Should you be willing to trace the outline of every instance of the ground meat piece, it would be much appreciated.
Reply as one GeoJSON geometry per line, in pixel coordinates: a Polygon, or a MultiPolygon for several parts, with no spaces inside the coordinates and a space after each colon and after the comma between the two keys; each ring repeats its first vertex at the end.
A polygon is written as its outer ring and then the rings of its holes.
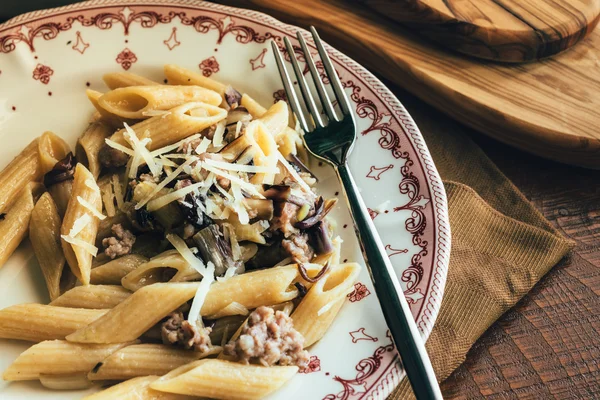
{"type": "Polygon", "coordinates": [[[100,150],[98,155],[100,164],[104,167],[110,168],[123,166],[128,162],[129,156],[121,151],[113,148],[105,144],[100,150]]]}
{"type": "Polygon", "coordinates": [[[211,349],[212,345],[209,335],[212,331],[211,327],[200,328],[186,320],[184,320],[182,312],[174,312],[169,317],[162,325],[161,334],[162,340],[164,344],[168,344],[177,345],[186,349],[192,349],[201,353],[207,352],[211,349]]]}
{"type": "Polygon", "coordinates": [[[309,245],[308,241],[309,239],[307,234],[301,234],[297,235],[293,235],[288,239],[282,240],[282,246],[285,251],[293,258],[294,262],[298,263],[302,263],[309,262],[313,258],[314,254],[313,248],[309,245]]]}
{"type": "Polygon", "coordinates": [[[300,207],[290,202],[284,202],[275,204],[274,217],[271,221],[270,231],[275,231],[279,230],[283,233],[285,237],[289,237],[290,235],[295,234],[299,232],[294,226],[297,221],[297,213],[300,207]]]}
{"type": "Polygon", "coordinates": [[[124,229],[121,224],[114,224],[111,228],[111,230],[115,236],[103,239],[102,244],[105,248],[105,254],[112,259],[124,255],[131,253],[132,247],[136,240],[136,238],[134,234],[128,230],[124,229]]]}
{"type": "Polygon", "coordinates": [[[230,189],[231,185],[231,183],[229,179],[221,176],[217,176],[216,179],[217,184],[226,191],[227,191],[230,189]]]}
{"type": "Polygon", "coordinates": [[[309,356],[308,352],[303,349],[304,337],[293,328],[293,322],[291,318],[281,311],[275,311],[269,307],[261,306],[252,312],[238,339],[227,344],[223,350],[226,355],[236,356],[237,360],[247,364],[252,361],[257,362],[265,366],[280,365],[296,365],[302,369],[308,364],[309,356]]]}
{"type": "Polygon", "coordinates": [[[174,188],[175,191],[186,187],[192,185],[192,181],[189,179],[181,179],[176,182],[174,188]]]}

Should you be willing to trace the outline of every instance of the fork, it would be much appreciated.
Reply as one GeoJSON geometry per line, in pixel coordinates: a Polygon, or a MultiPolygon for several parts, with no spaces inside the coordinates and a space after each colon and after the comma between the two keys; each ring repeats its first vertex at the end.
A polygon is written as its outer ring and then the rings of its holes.
{"type": "Polygon", "coordinates": [[[284,41],[307,112],[304,111],[295,90],[281,53],[276,43],[271,42],[276,61],[290,106],[300,126],[305,132],[304,141],[307,148],[312,155],[333,165],[344,188],[370,274],[386,321],[403,364],[414,393],[417,399],[442,399],[440,388],[426,350],[399,282],[348,167],[347,159],[356,141],[357,131],[354,115],[348,99],[332,63],[315,28],[311,27],[311,32],[327,76],[331,84],[342,113],[342,119],[338,118],[332,102],[321,79],[303,36],[297,31],[297,37],[300,44],[321,104],[327,117],[323,118],[297,61],[291,42],[285,36],[284,41]]]}

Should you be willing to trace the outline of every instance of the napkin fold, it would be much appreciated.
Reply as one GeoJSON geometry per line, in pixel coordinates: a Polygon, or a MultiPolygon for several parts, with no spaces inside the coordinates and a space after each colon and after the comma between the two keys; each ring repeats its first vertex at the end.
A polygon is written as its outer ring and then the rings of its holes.
{"type": "MultiPolygon", "coordinates": [[[[446,379],[465,359],[467,352],[478,338],[504,313],[515,304],[573,247],[573,243],[563,237],[503,174],[476,144],[463,132],[464,128],[407,93],[396,90],[396,94],[415,120],[423,135],[444,183],[447,195],[452,236],[450,263],[441,309],[426,346],[439,381],[446,379]]],[[[415,398],[406,377],[388,399],[406,399],[415,398]]]]}

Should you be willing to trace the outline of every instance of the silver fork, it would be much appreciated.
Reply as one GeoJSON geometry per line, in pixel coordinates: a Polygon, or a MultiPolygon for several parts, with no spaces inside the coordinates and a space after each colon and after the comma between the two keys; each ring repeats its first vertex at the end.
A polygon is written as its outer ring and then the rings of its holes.
{"type": "Polygon", "coordinates": [[[323,118],[296,59],[292,45],[288,38],[283,39],[291,60],[295,76],[308,114],[304,112],[276,42],[271,43],[289,103],[300,125],[305,132],[304,139],[307,149],[316,157],[333,165],[343,185],[352,214],[361,245],[382,310],[415,395],[419,399],[443,399],[433,369],[422,340],[398,280],[348,167],[347,158],[353,147],[357,134],[356,126],[351,106],[331,61],[314,27],[310,28],[317,49],[343,115],[340,120],[337,115],[302,35],[298,31],[297,35],[322,106],[328,119],[323,118]]]}

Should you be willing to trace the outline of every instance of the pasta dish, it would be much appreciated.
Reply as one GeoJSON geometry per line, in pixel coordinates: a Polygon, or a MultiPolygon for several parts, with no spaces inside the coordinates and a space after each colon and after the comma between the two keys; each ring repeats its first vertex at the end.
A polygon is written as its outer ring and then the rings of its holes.
{"type": "Polygon", "coordinates": [[[104,76],[108,92],[86,91],[95,111],[74,149],[50,131],[33,140],[0,174],[0,231],[5,239],[0,244],[0,267],[28,236],[47,286],[50,304],[18,304],[0,310],[0,338],[33,342],[2,374],[6,381],[34,380],[51,390],[74,390],[96,386],[103,388],[85,399],[184,399],[189,398],[260,399],[277,390],[308,364],[310,347],[324,336],[343,305],[361,270],[357,263],[340,263],[341,238],[334,236],[335,222],[328,214],[336,206],[337,198],[325,199],[317,191],[318,179],[311,171],[300,131],[292,126],[287,104],[281,100],[267,108],[232,87],[175,65],[165,65],[165,85],[132,73],[110,73],[104,76]]]}

